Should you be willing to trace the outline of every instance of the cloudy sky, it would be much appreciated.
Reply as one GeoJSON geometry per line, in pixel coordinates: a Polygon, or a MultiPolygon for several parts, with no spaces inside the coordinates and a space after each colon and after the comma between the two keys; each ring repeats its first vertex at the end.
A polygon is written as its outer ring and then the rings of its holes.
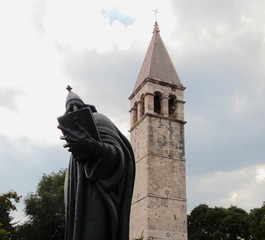
{"type": "MultiPolygon", "coordinates": [[[[147,0],[143,1],[113,0],[92,1],[84,0],[11,0],[0,2],[0,110],[1,114],[0,135],[0,194],[13,189],[24,197],[30,192],[35,192],[37,184],[44,173],[48,174],[67,167],[69,154],[62,146],[56,118],[63,114],[66,94],[65,86],[69,83],[86,102],[95,104],[98,110],[110,117],[117,126],[129,137],[129,102],[128,98],[132,91],[152,35],[155,6],[159,9],[158,21],[162,38],[173,61],[183,85],[187,88],[185,92],[186,144],[188,211],[203,202],[212,206],[225,206],[236,205],[247,210],[261,206],[265,198],[265,124],[265,2],[261,0],[147,0]]],[[[23,218],[20,210],[16,215],[17,219],[23,218]]]]}

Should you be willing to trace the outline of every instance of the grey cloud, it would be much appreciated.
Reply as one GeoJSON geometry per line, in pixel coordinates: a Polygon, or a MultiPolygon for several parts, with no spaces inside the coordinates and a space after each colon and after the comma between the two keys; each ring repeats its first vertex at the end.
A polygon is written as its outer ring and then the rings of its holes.
{"type": "Polygon", "coordinates": [[[189,174],[201,174],[221,170],[232,170],[252,164],[262,163],[265,155],[262,145],[265,141],[265,126],[261,122],[265,120],[264,105],[265,88],[263,83],[264,76],[264,54],[265,47],[263,26],[260,20],[265,18],[261,13],[265,3],[259,1],[254,4],[247,1],[204,1],[205,4],[195,1],[172,1],[172,6],[176,9],[180,26],[173,35],[173,39],[177,39],[182,42],[182,52],[171,56],[177,64],[177,69],[183,83],[187,88],[185,93],[187,122],[186,133],[187,166],[189,174]],[[243,98],[241,110],[236,111],[234,99],[238,95],[243,98]],[[198,123],[191,116],[195,116],[204,119],[198,123]],[[224,26],[224,32],[217,32],[218,26],[224,26]],[[244,15],[249,22],[243,20],[244,15]]]}
{"type": "Polygon", "coordinates": [[[117,50],[101,54],[94,50],[79,53],[65,50],[64,52],[65,58],[64,65],[64,69],[69,79],[70,84],[73,83],[80,96],[83,97],[86,102],[96,105],[98,111],[102,112],[109,116],[115,116],[124,121],[129,121],[129,101],[128,99],[134,86],[141,63],[141,53],[135,49],[133,55],[129,50],[123,51],[117,50]]]}
{"type": "MultiPolygon", "coordinates": [[[[176,0],[178,1],[171,1],[172,7],[177,14],[178,19],[186,26],[192,27],[192,30],[200,29],[200,27],[204,27],[209,28],[216,26],[220,24],[228,23],[227,27],[228,26],[233,27],[240,25],[244,16],[246,19],[255,18],[261,14],[264,6],[264,2],[260,1],[251,2],[247,0],[228,0],[220,1],[204,0],[199,2],[195,0],[182,1],[176,0]]],[[[194,31],[190,32],[194,34],[194,31]]]]}
{"type": "Polygon", "coordinates": [[[34,192],[43,173],[49,174],[53,171],[55,172],[67,167],[69,155],[62,146],[46,145],[39,146],[30,139],[26,137],[11,138],[0,133],[0,145],[1,143],[0,158],[1,165],[0,172],[0,193],[9,191],[11,189],[15,190],[19,194],[25,197],[30,192],[34,192]]]}
{"type": "Polygon", "coordinates": [[[255,176],[256,176],[256,166],[252,164],[250,166],[232,171],[222,171],[210,173],[198,176],[192,176],[188,179],[188,183],[190,187],[188,190],[188,196],[189,202],[188,207],[189,211],[193,209],[196,205],[201,203],[205,203],[211,206],[223,206],[228,207],[231,205],[236,205],[246,210],[249,210],[253,208],[253,206],[259,207],[262,205],[263,193],[262,189],[263,183],[257,183],[255,176]]]}

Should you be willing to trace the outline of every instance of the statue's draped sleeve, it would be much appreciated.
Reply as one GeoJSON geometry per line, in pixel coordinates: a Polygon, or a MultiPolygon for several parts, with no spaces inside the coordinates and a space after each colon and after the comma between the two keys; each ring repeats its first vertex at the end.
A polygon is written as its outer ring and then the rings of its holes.
{"type": "MultiPolygon", "coordinates": [[[[70,162],[68,177],[68,183],[67,204],[71,204],[66,209],[67,213],[66,217],[71,217],[75,220],[69,219],[66,221],[68,226],[75,230],[65,229],[69,237],[64,240],[82,240],[96,238],[95,228],[91,230],[91,223],[106,225],[106,239],[115,240],[121,240],[128,239],[130,206],[134,177],[134,160],[132,150],[128,141],[119,131],[110,120],[103,115],[97,113],[93,115],[103,144],[103,151],[96,157],[87,158],[84,162],[77,162],[74,158],[70,162]],[[89,218],[94,214],[93,209],[99,212],[98,217],[91,219],[89,218]]],[[[100,230],[98,234],[102,234],[100,230]]],[[[105,238],[101,236],[99,239],[105,238]]]]}

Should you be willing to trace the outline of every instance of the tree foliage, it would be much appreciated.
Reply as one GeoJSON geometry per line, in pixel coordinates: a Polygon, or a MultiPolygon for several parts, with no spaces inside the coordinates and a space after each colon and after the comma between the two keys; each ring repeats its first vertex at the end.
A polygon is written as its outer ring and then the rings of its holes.
{"type": "Polygon", "coordinates": [[[249,216],[250,214],[250,228],[253,235],[253,239],[256,240],[265,240],[265,202],[264,202],[261,208],[256,208],[251,210],[249,216]]]}
{"type": "Polygon", "coordinates": [[[193,209],[188,217],[188,232],[189,240],[217,240],[248,239],[252,239],[252,235],[250,231],[249,217],[247,212],[243,209],[232,206],[226,209],[227,208],[216,207],[212,208],[205,204],[201,204],[193,209]]]}
{"type": "Polygon", "coordinates": [[[19,227],[17,233],[21,239],[30,240],[32,239],[37,240],[59,240],[63,239],[64,231],[64,181],[66,170],[62,170],[57,173],[52,173],[48,175],[44,174],[37,187],[36,193],[29,193],[25,199],[25,212],[29,219],[29,221],[19,227]]]}
{"type": "MultiPolygon", "coordinates": [[[[66,170],[62,170],[57,173],[52,173],[48,175],[44,174],[41,179],[37,187],[36,193],[29,193],[25,199],[25,213],[28,217],[28,221],[19,225],[12,224],[12,218],[9,214],[16,209],[15,203],[19,202],[21,198],[16,192],[12,191],[0,195],[0,240],[62,240],[64,233],[64,181],[66,170]]],[[[235,240],[239,239],[244,240],[265,240],[265,201],[261,208],[257,208],[253,209],[248,213],[244,210],[235,206],[227,208],[219,207],[210,207],[206,204],[202,204],[194,208],[188,216],[188,240],[235,240]]],[[[142,235],[136,239],[144,239],[143,232],[142,235]]]]}
{"type": "Polygon", "coordinates": [[[9,214],[11,214],[11,212],[16,210],[16,206],[15,203],[17,203],[20,201],[21,197],[14,191],[12,190],[8,192],[0,195],[0,238],[1,240],[10,239],[12,238],[14,230],[14,224],[12,223],[13,217],[9,214]]]}

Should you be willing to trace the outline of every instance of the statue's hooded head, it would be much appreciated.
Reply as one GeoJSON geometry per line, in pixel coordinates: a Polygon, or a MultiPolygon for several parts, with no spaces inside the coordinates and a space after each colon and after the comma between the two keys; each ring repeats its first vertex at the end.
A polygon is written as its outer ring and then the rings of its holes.
{"type": "Polygon", "coordinates": [[[81,98],[75,93],[73,92],[71,87],[68,85],[66,89],[70,92],[68,94],[67,96],[65,105],[66,109],[66,112],[69,112],[77,110],[85,107],[89,107],[90,108],[92,112],[97,112],[97,111],[94,105],[85,104],[81,98]]]}

